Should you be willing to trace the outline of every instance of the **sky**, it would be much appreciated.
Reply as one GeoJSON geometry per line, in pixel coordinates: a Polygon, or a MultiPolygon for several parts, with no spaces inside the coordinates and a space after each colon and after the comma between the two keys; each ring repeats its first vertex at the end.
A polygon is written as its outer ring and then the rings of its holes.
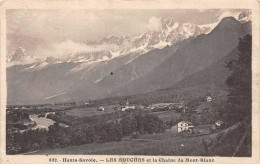
{"type": "Polygon", "coordinates": [[[167,18],[171,19],[175,22],[184,23],[207,24],[218,22],[221,18],[239,13],[242,10],[229,10],[225,9],[219,10],[209,10],[161,9],[142,9],[120,10],[111,9],[107,10],[102,9],[74,10],[44,10],[40,9],[36,10],[11,9],[7,11],[7,52],[8,54],[20,47],[26,48],[27,52],[40,58],[48,54],[52,54],[47,50],[51,50],[54,46],[63,49],[68,45],[82,45],[83,42],[88,40],[97,41],[111,34],[120,36],[123,35],[129,35],[133,36],[138,35],[147,31],[158,31],[160,27],[160,21],[167,18]]]}

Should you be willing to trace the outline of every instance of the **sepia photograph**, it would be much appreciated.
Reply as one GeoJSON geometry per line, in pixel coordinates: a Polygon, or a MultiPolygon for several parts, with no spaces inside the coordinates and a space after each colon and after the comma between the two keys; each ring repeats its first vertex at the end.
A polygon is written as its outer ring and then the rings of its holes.
{"type": "MultiPolygon", "coordinates": [[[[184,163],[215,163],[214,157],[243,157],[252,158],[253,151],[252,110],[252,80],[253,70],[252,66],[253,10],[248,8],[235,8],[192,9],[188,8],[120,9],[115,8],[95,9],[65,9],[59,8],[51,9],[13,8],[5,10],[5,55],[1,54],[1,61],[5,60],[6,90],[5,116],[4,151],[7,156],[21,155],[27,157],[43,155],[86,155],[133,156],[137,159],[105,159],[100,162],[143,162],[147,160],[135,156],[161,156],[156,163],[174,163],[183,161],[169,157],[184,157],[184,163]]],[[[90,159],[72,158],[53,159],[45,163],[60,162],[90,162],[90,159]]],[[[256,139],[259,148],[259,133],[256,139]]]]}

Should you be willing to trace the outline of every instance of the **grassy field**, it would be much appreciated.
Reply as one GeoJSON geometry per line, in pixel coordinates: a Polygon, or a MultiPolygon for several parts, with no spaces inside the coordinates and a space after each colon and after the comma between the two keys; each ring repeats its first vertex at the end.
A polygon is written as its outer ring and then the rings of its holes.
{"type": "Polygon", "coordinates": [[[167,121],[174,120],[176,121],[180,118],[181,114],[182,113],[179,113],[171,111],[164,111],[160,112],[153,112],[153,114],[157,115],[159,118],[165,122],[167,121]]]}
{"type": "MultiPolygon", "coordinates": [[[[75,146],[37,151],[29,154],[40,155],[57,155],[61,154],[84,155],[154,155],[177,156],[232,156],[232,154],[236,148],[242,135],[241,130],[244,131],[244,129],[238,129],[229,134],[226,139],[209,153],[206,152],[205,147],[203,141],[211,139],[218,139],[218,135],[222,132],[198,136],[194,137],[190,137],[185,134],[187,133],[173,133],[149,134],[142,135],[135,139],[125,141],[104,143],[97,143],[87,144],[79,146],[75,146]]],[[[243,145],[240,152],[237,156],[250,156],[250,153],[245,152],[247,146],[243,145]]]]}
{"type": "Polygon", "coordinates": [[[66,115],[69,115],[77,117],[84,117],[96,115],[102,115],[102,114],[115,112],[114,107],[119,107],[119,105],[109,105],[107,106],[102,106],[106,109],[103,111],[97,111],[97,107],[91,107],[78,109],[68,110],[66,111],[66,115]]]}
{"type": "MultiPolygon", "coordinates": [[[[107,113],[111,113],[115,112],[114,107],[120,107],[120,105],[109,105],[105,106],[102,106],[106,109],[103,111],[97,111],[97,107],[92,107],[84,108],[69,110],[66,111],[66,115],[68,115],[78,117],[86,117],[96,115],[101,115],[107,113]]],[[[163,111],[159,112],[153,112],[153,114],[157,115],[159,118],[165,122],[165,121],[169,121],[173,119],[174,120],[178,120],[180,118],[181,114],[182,113],[179,113],[171,111],[163,111]]]]}
{"type": "Polygon", "coordinates": [[[145,139],[143,140],[134,140],[117,142],[101,143],[97,143],[89,144],[78,146],[74,146],[60,149],[56,149],[42,150],[38,152],[32,153],[36,155],[42,154],[40,155],[63,154],[71,154],[82,155],[91,154],[93,155],[97,154],[102,155],[111,155],[115,154],[126,155],[199,155],[203,154],[204,150],[202,148],[201,150],[202,144],[200,141],[199,137],[195,138],[188,138],[184,135],[169,133],[158,134],[150,135],[148,134],[140,136],[138,139],[145,139]],[[195,145],[191,143],[197,143],[195,145]]]}

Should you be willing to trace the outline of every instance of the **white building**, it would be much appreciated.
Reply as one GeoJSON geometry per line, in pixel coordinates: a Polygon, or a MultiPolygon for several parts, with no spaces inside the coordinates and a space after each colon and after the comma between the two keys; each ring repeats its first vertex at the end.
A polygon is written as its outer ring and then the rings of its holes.
{"type": "Polygon", "coordinates": [[[220,127],[223,123],[223,121],[219,120],[220,121],[216,121],[215,124],[216,126],[220,127]]]}
{"type": "Polygon", "coordinates": [[[101,107],[98,108],[97,111],[104,111],[105,109],[105,108],[101,106],[101,107]]]}
{"type": "Polygon", "coordinates": [[[177,126],[177,132],[180,132],[189,130],[190,128],[194,128],[194,126],[191,122],[187,121],[182,121],[178,123],[177,126]]]}
{"type": "Polygon", "coordinates": [[[135,106],[124,106],[126,107],[122,107],[122,111],[125,111],[129,109],[135,109],[135,106]]]}
{"type": "Polygon", "coordinates": [[[208,102],[210,102],[214,99],[210,96],[206,96],[206,101],[208,102]]]}

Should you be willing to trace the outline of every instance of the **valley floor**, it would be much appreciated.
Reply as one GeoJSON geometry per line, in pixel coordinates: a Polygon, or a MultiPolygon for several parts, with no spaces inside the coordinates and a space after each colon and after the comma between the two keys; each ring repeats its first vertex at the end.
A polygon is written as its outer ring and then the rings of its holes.
{"type": "MultiPolygon", "coordinates": [[[[150,134],[140,135],[137,139],[123,140],[119,142],[99,143],[86,144],[84,145],[61,148],[42,150],[30,153],[30,155],[57,155],[61,154],[82,155],[154,155],[177,156],[232,156],[238,144],[241,137],[240,133],[236,133],[237,129],[226,136],[227,138],[220,144],[208,153],[208,148],[205,148],[205,141],[213,141],[223,135],[224,130],[218,133],[214,133],[206,135],[196,136],[187,136],[187,132],[179,133],[168,133],[150,134]]],[[[250,155],[244,152],[242,153],[238,153],[238,156],[248,156],[250,155]]],[[[248,147],[249,146],[243,145],[242,148],[248,147]]]]}
{"type": "Polygon", "coordinates": [[[162,133],[150,135],[146,134],[139,137],[137,139],[123,140],[119,142],[99,143],[95,143],[78,146],[74,146],[63,148],[51,149],[45,150],[41,150],[37,152],[31,153],[37,155],[42,154],[44,155],[59,154],[86,155],[84,154],[99,155],[114,155],[118,154],[123,155],[194,155],[203,154],[203,149],[200,149],[200,147],[203,147],[202,142],[199,142],[201,138],[199,137],[189,138],[183,135],[173,133],[162,133]],[[189,151],[193,149],[195,151],[189,151]],[[196,143],[196,145],[193,144],[196,143]]]}

